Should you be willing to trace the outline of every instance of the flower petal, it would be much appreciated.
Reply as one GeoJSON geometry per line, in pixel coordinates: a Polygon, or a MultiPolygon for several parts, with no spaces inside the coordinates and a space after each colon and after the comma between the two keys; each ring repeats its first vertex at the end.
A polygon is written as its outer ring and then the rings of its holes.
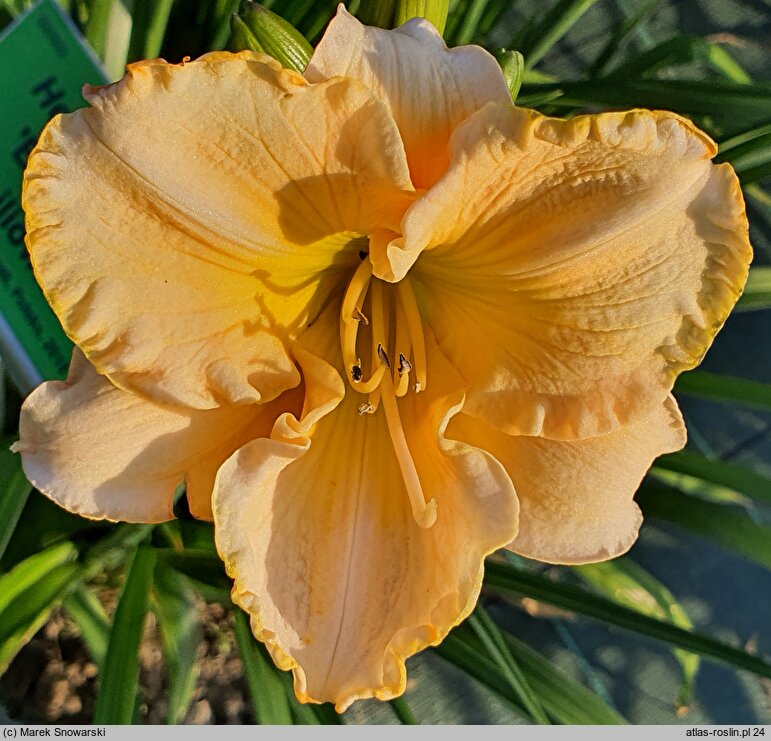
{"type": "Polygon", "coordinates": [[[362,249],[352,238],[383,228],[397,228],[406,207],[414,197],[398,129],[384,106],[358,81],[337,79],[315,86],[262,55],[216,53],[179,66],[158,60],[132,64],[121,83],[84,91],[92,107],[52,120],[28,162],[23,200],[27,215],[28,245],[39,281],[67,331],[100,371],[122,388],[140,391],[154,400],[208,409],[229,402],[267,401],[300,381],[285,347],[298,330],[310,321],[362,249]]]}
{"type": "Polygon", "coordinates": [[[643,515],[632,499],[646,471],[657,456],[683,448],[686,440],[685,428],[675,400],[670,396],[652,415],[624,428],[599,437],[568,442],[523,436],[509,436],[465,414],[459,414],[452,420],[448,433],[492,453],[505,467],[514,483],[521,505],[519,532],[508,548],[526,557],[553,563],[574,564],[601,561],[616,557],[627,551],[636,539],[643,515]]]}
{"type": "Polygon", "coordinates": [[[677,374],[698,364],[741,292],[751,257],[743,200],[736,176],[728,165],[712,166],[715,144],[685,120],[673,114],[643,111],[585,116],[568,121],[545,118],[531,111],[490,105],[463,124],[453,138],[453,161],[446,177],[413,206],[404,219],[404,260],[409,263],[421,255],[410,274],[422,309],[443,350],[469,383],[466,411],[510,433],[568,439],[601,435],[648,413],[666,399],[677,374]]]}
{"type": "MultiPolygon", "coordinates": [[[[301,701],[333,701],[340,712],[356,699],[370,697],[388,699],[404,692],[406,677],[404,659],[427,646],[435,644],[472,609],[480,589],[484,556],[508,542],[516,532],[517,497],[501,465],[485,452],[445,438],[444,427],[463,402],[459,377],[432,347],[430,358],[435,379],[426,392],[398,400],[404,429],[426,497],[437,500],[437,521],[428,529],[416,525],[382,412],[358,416],[356,407],[364,398],[345,387],[337,371],[307,350],[297,350],[309,393],[301,420],[287,414],[279,419],[269,440],[257,440],[241,449],[221,467],[215,487],[214,506],[217,546],[234,581],[233,600],[251,614],[253,633],[266,644],[280,669],[294,669],[296,693],[301,701]]],[[[337,330],[336,314],[328,321],[332,343],[337,330]]]]}
{"type": "Polygon", "coordinates": [[[79,351],[75,349],[67,382],[53,381],[42,384],[24,402],[20,419],[20,440],[13,448],[21,454],[24,472],[35,487],[65,509],[89,518],[141,522],[159,522],[173,518],[173,498],[177,485],[185,480],[191,512],[198,517],[211,520],[211,496],[215,475],[221,463],[238,447],[260,435],[268,435],[278,414],[295,407],[291,400],[299,395],[295,390],[268,404],[225,407],[201,411],[159,406],[113,386],[108,379],[98,374],[79,351]]]}
{"type": "Polygon", "coordinates": [[[388,105],[399,127],[404,142],[413,182],[417,188],[428,188],[442,175],[448,164],[448,141],[453,130],[460,122],[489,101],[511,104],[511,97],[499,66],[491,55],[476,45],[448,49],[441,36],[430,22],[416,18],[391,31],[364,26],[344,9],[342,3],[336,16],[330,23],[305,72],[306,79],[315,82],[339,75],[359,79],[388,105]]]}

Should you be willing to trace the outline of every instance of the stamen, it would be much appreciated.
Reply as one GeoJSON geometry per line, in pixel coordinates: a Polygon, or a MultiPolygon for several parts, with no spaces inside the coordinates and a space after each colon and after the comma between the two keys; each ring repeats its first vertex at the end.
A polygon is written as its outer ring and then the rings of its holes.
{"type": "Polygon", "coordinates": [[[346,290],[341,307],[341,343],[344,365],[351,373],[352,377],[355,381],[361,379],[361,364],[356,352],[357,337],[360,322],[357,318],[356,313],[363,316],[360,306],[365,296],[372,276],[371,263],[364,261],[357,268],[346,290]],[[357,373],[356,368],[358,368],[358,379],[356,377],[357,373]]]}
{"type": "MultiPolygon", "coordinates": [[[[395,301],[395,321],[396,327],[395,346],[394,344],[395,351],[405,358],[409,356],[411,349],[411,345],[409,329],[406,314],[403,306],[403,302],[397,298],[395,301]]],[[[397,396],[404,396],[398,392],[402,385],[402,375],[397,367],[392,375],[396,391],[397,396]]]]}
{"type": "Polygon", "coordinates": [[[360,263],[353,276],[345,292],[341,309],[341,316],[344,322],[348,323],[352,321],[356,321],[354,317],[354,309],[358,308],[361,300],[365,295],[371,279],[372,273],[371,263],[367,260],[360,263]]]}
{"type": "Polygon", "coordinates": [[[377,349],[377,353],[379,361],[381,366],[385,368],[390,369],[390,361],[387,354],[383,348],[382,344],[378,344],[377,349]]]}
{"type": "Polygon", "coordinates": [[[380,365],[373,373],[367,381],[356,381],[353,386],[356,391],[365,394],[367,394],[375,390],[380,384],[383,378],[386,374],[386,368],[380,365]]]}
{"type": "Polygon", "coordinates": [[[371,403],[367,402],[359,405],[357,409],[358,416],[362,416],[366,414],[370,414],[374,413],[375,409],[371,403]]]}
{"type": "Polygon", "coordinates": [[[409,278],[405,277],[397,283],[399,294],[407,322],[412,346],[412,354],[415,368],[416,380],[414,388],[416,392],[426,389],[426,373],[427,367],[425,345],[421,319],[414,292],[409,278]]]}
{"type": "Polygon", "coordinates": [[[358,307],[354,307],[353,314],[353,318],[363,326],[368,326],[369,322],[368,318],[364,315],[358,307]]]}
{"type": "Polygon", "coordinates": [[[435,499],[426,502],[417,471],[408,446],[401,422],[391,376],[387,373],[383,378],[380,386],[382,402],[390,436],[410,502],[414,519],[421,528],[430,528],[436,520],[437,508],[435,499]]]}
{"type": "Polygon", "coordinates": [[[409,373],[412,369],[412,366],[401,352],[399,355],[399,362],[397,372],[397,382],[395,388],[395,394],[398,399],[405,396],[409,388],[409,373]]]}

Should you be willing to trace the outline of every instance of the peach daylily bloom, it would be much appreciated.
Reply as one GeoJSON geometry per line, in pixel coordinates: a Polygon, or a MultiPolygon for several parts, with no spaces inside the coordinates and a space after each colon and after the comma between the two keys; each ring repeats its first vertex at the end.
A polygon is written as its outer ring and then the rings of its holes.
{"type": "Polygon", "coordinates": [[[392,698],[405,690],[405,658],[440,640],[474,608],[487,555],[501,547],[548,562],[577,563],[611,558],[631,547],[641,521],[632,495],[654,457],[684,445],[684,425],[670,393],[676,374],[698,363],[741,292],[751,255],[741,192],[731,167],[711,164],[716,145],[679,115],[641,110],[557,120],[513,106],[496,61],[478,47],[447,49],[430,23],[416,19],[393,31],[368,28],[340,9],[302,77],[261,55],[214,53],[180,66],[153,60],[132,65],[121,83],[85,91],[91,108],[53,119],[30,159],[24,192],[29,247],[39,283],[77,347],[68,381],[44,383],[24,404],[19,448],[29,480],[59,504],[88,517],[153,522],[171,518],[174,488],[184,478],[192,513],[215,522],[216,543],[234,583],[233,595],[280,668],[294,671],[296,695],[303,701],[333,701],[340,711],[360,697],[392,698]]]}

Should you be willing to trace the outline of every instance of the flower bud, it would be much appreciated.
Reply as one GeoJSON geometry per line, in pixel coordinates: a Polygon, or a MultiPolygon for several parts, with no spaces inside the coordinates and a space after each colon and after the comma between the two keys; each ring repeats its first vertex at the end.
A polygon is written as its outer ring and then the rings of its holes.
{"type": "Polygon", "coordinates": [[[237,52],[247,50],[261,52],[265,52],[264,48],[262,47],[246,25],[236,13],[231,16],[231,33],[227,45],[228,51],[237,52]]]}
{"type": "Polygon", "coordinates": [[[524,60],[523,56],[520,52],[501,49],[495,56],[501,68],[513,100],[515,101],[522,83],[522,78],[524,70],[524,60]]]}
{"type": "Polygon", "coordinates": [[[243,0],[238,15],[232,16],[231,27],[232,31],[229,47],[233,50],[236,45],[243,44],[242,48],[265,52],[276,59],[285,67],[301,73],[305,70],[313,51],[308,41],[296,28],[279,16],[257,3],[243,0]]]}
{"type": "Polygon", "coordinates": [[[414,17],[419,17],[426,18],[436,27],[440,34],[443,33],[448,13],[449,0],[396,0],[395,5],[394,26],[399,26],[414,17]]]}
{"type": "Polygon", "coordinates": [[[395,0],[361,0],[359,8],[356,14],[359,20],[366,25],[389,29],[393,27],[395,4],[395,0]]]}

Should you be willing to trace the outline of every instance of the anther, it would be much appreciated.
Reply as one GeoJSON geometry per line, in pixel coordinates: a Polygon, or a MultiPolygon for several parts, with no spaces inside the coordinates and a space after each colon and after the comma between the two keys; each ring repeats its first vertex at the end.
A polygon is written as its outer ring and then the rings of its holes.
{"type": "Polygon", "coordinates": [[[358,307],[354,307],[352,313],[352,317],[361,324],[365,326],[369,326],[369,320],[361,311],[358,307]]]}
{"type": "Polygon", "coordinates": [[[360,250],[358,254],[359,257],[362,261],[366,259],[369,255],[368,251],[364,250],[360,250]]]}
{"type": "Polygon", "coordinates": [[[361,381],[363,375],[361,366],[359,362],[351,367],[351,377],[354,382],[358,382],[361,381]]]}
{"type": "Polygon", "coordinates": [[[412,370],[412,365],[402,353],[399,353],[399,357],[398,374],[401,376],[408,373],[412,370]]]}
{"type": "Polygon", "coordinates": [[[391,369],[390,361],[387,354],[383,348],[381,344],[378,344],[377,351],[378,358],[382,367],[391,369]]]}
{"type": "Polygon", "coordinates": [[[375,412],[376,408],[375,406],[368,402],[366,402],[359,405],[357,409],[358,416],[362,416],[366,414],[371,414],[375,412]]]}

